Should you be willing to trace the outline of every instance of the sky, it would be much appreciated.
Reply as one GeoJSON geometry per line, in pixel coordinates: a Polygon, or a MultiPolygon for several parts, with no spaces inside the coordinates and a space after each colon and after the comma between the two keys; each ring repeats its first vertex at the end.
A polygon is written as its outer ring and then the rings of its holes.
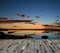
{"type": "Polygon", "coordinates": [[[12,18],[16,20],[23,20],[21,19],[26,20],[33,20],[42,24],[49,24],[53,23],[56,19],[59,19],[60,21],[60,0],[0,0],[0,17],[6,17],[12,19],[12,18]],[[29,18],[22,18],[16,15],[17,14],[23,14],[28,16],[32,16],[29,18]],[[40,16],[40,18],[36,18],[35,16],[40,16]],[[56,17],[59,16],[59,18],[56,17]]]}

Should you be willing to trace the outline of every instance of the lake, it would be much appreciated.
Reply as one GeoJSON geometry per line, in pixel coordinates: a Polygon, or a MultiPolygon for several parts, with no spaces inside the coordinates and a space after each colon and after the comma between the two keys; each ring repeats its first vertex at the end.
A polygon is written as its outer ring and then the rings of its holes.
{"type": "Polygon", "coordinates": [[[52,30],[0,30],[0,39],[34,39],[38,40],[45,39],[60,39],[60,31],[52,30]]]}

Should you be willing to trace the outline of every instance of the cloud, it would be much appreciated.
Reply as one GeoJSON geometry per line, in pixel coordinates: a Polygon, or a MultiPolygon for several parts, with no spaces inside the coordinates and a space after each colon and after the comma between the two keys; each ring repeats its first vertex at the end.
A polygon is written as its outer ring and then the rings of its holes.
{"type": "Polygon", "coordinates": [[[29,18],[31,17],[24,14],[15,14],[18,16],[22,18],[29,18]]]}
{"type": "Polygon", "coordinates": [[[40,16],[35,16],[35,18],[40,18],[40,16]]]}
{"type": "MultiPolygon", "coordinates": [[[[24,14],[23,14],[15,14],[18,16],[22,18],[29,18],[32,17],[24,14]]],[[[40,16],[35,16],[35,18],[40,18],[40,16]]]]}
{"type": "Polygon", "coordinates": [[[11,20],[6,17],[0,17],[0,21],[8,21],[11,20]]]}
{"type": "Polygon", "coordinates": [[[0,20],[8,20],[6,19],[10,20],[6,17],[0,17],[0,20]]]}
{"type": "Polygon", "coordinates": [[[18,16],[20,16],[20,14],[15,14],[18,16]]]}
{"type": "Polygon", "coordinates": [[[21,16],[22,18],[26,18],[26,15],[22,14],[21,16]]]}

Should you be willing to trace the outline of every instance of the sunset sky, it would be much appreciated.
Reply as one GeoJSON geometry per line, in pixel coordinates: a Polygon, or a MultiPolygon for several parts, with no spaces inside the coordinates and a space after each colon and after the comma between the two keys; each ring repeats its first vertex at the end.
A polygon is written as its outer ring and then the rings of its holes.
{"type": "Polygon", "coordinates": [[[4,17],[18,19],[23,20],[21,19],[28,20],[26,19],[33,20],[34,20],[42,24],[49,24],[53,23],[56,19],[59,19],[60,21],[60,0],[0,0],[0,17],[4,17]],[[22,18],[18,16],[15,15],[17,14],[23,14],[28,16],[32,16],[29,18],[22,18]],[[35,18],[35,16],[40,16],[40,18],[35,18]],[[59,16],[59,18],[56,17],[59,16]]]}

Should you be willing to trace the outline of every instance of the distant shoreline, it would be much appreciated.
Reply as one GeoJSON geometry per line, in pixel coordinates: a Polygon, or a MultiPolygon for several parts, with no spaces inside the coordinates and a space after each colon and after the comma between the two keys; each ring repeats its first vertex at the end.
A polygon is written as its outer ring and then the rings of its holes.
{"type": "Polygon", "coordinates": [[[0,31],[6,30],[4,31],[9,30],[51,30],[56,31],[60,31],[60,29],[0,29],[0,31]]]}

